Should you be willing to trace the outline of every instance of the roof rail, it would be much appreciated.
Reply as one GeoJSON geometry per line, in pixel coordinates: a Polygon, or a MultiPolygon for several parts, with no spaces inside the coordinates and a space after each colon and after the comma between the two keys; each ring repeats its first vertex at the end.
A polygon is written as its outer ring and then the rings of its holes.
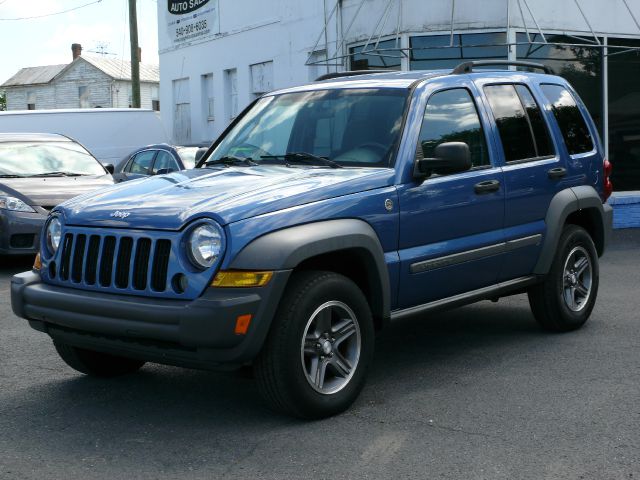
{"type": "Polygon", "coordinates": [[[388,73],[390,70],[354,70],[352,71],[348,71],[328,73],[320,76],[315,79],[315,81],[321,81],[336,78],[351,76],[370,74],[377,73],[388,73]]]}
{"type": "Polygon", "coordinates": [[[532,68],[541,69],[547,74],[555,75],[554,70],[550,67],[540,63],[524,61],[498,60],[479,60],[475,61],[471,61],[462,63],[458,65],[452,70],[451,74],[464,74],[473,72],[473,67],[480,66],[504,65],[511,66],[520,66],[532,68]]]}

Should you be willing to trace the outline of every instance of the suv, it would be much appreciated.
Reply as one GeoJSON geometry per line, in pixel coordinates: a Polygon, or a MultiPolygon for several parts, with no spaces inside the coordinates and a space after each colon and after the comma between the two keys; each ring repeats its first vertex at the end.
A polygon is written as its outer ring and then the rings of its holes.
{"type": "Polygon", "coordinates": [[[415,315],[425,320],[435,310],[526,292],[536,320],[547,331],[568,331],[581,327],[592,313],[598,288],[598,257],[604,252],[611,229],[612,209],[605,203],[611,191],[610,172],[594,123],[576,93],[564,79],[547,73],[473,69],[484,62],[465,63],[452,71],[354,73],[264,95],[248,107],[207,151],[196,169],[125,183],[68,201],[53,210],[43,230],[41,252],[33,270],[12,278],[12,308],[34,328],[50,335],[63,361],[84,374],[107,377],[136,372],[146,361],[204,369],[252,366],[260,391],[272,408],[305,418],[325,417],[347,409],[361,391],[373,357],[375,334],[389,322],[415,315]]]}

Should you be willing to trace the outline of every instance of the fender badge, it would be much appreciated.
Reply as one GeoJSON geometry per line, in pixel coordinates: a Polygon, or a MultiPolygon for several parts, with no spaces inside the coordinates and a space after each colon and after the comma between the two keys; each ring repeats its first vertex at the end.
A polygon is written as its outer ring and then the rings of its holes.
{"type": "Polygon", "coordinates": [[[388,211],[392,211],[393,209],[393,201],[390,199],[386,199],[384,203],[385,209],[388,211]]]}
{"type": "Polygon", "coordinates": [[[125,212],[117,210],[110,214],[110,217],[123,219],[127,218],[130,214],[129,212],[125,212]]]}

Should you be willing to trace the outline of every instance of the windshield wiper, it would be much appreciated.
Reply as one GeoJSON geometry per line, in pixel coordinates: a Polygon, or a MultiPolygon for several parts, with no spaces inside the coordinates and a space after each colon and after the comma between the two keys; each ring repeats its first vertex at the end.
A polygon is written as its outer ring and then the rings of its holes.
{"type": "Polygon", "coordinates": [[[52,171],[54,172],[49,172],[37,174],[29,175],[31,177],[55,177],[53,176],[60,177],[67,177],[84,176],[85,174],[71,172],[59,171],[52,171]]]}
{"type": "Polygon", "coordinates": [[[0,178],[24,178],[24,176],[23,175],[11,174],[0,174],[0,178]]]}
{"type": "Polygon", "coordinates": [[[334,168],[344,168],[340,164],[327,158],[319,156],[306,152],[291,152],[281,155],[271,155],[261,156],[262,159],[276,159],[283,158],[288,166],[290,162],[296,163],[317,164],[334,168]]]}
{"type": "Polygon", "coordinates": [[[204,166],[216,165],[217,164],[222,164],[226,166],[241,164],[249,166],[254,166],[259,164],[254,161],[249,157],[246,158],[234,156],[224,156],[215,160],[211,160],[204,163],[204,166]]]}

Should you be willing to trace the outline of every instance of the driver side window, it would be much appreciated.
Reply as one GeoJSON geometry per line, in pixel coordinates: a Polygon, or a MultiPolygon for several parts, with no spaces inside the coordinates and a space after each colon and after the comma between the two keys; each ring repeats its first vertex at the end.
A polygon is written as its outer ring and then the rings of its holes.
{"type": "Polygon", "coordinates": [[[471,157],[472,167],[489,166],[490,162],[485,137],[475,104],[468,90],[461,88],[456,88],[437,92],[430,97],[426,107],[417,148],[422,148],[422,152],[425,158],[433,157],[433,151],[439,144],[447,142],[465,142],[469,147],[471,157]]]}

